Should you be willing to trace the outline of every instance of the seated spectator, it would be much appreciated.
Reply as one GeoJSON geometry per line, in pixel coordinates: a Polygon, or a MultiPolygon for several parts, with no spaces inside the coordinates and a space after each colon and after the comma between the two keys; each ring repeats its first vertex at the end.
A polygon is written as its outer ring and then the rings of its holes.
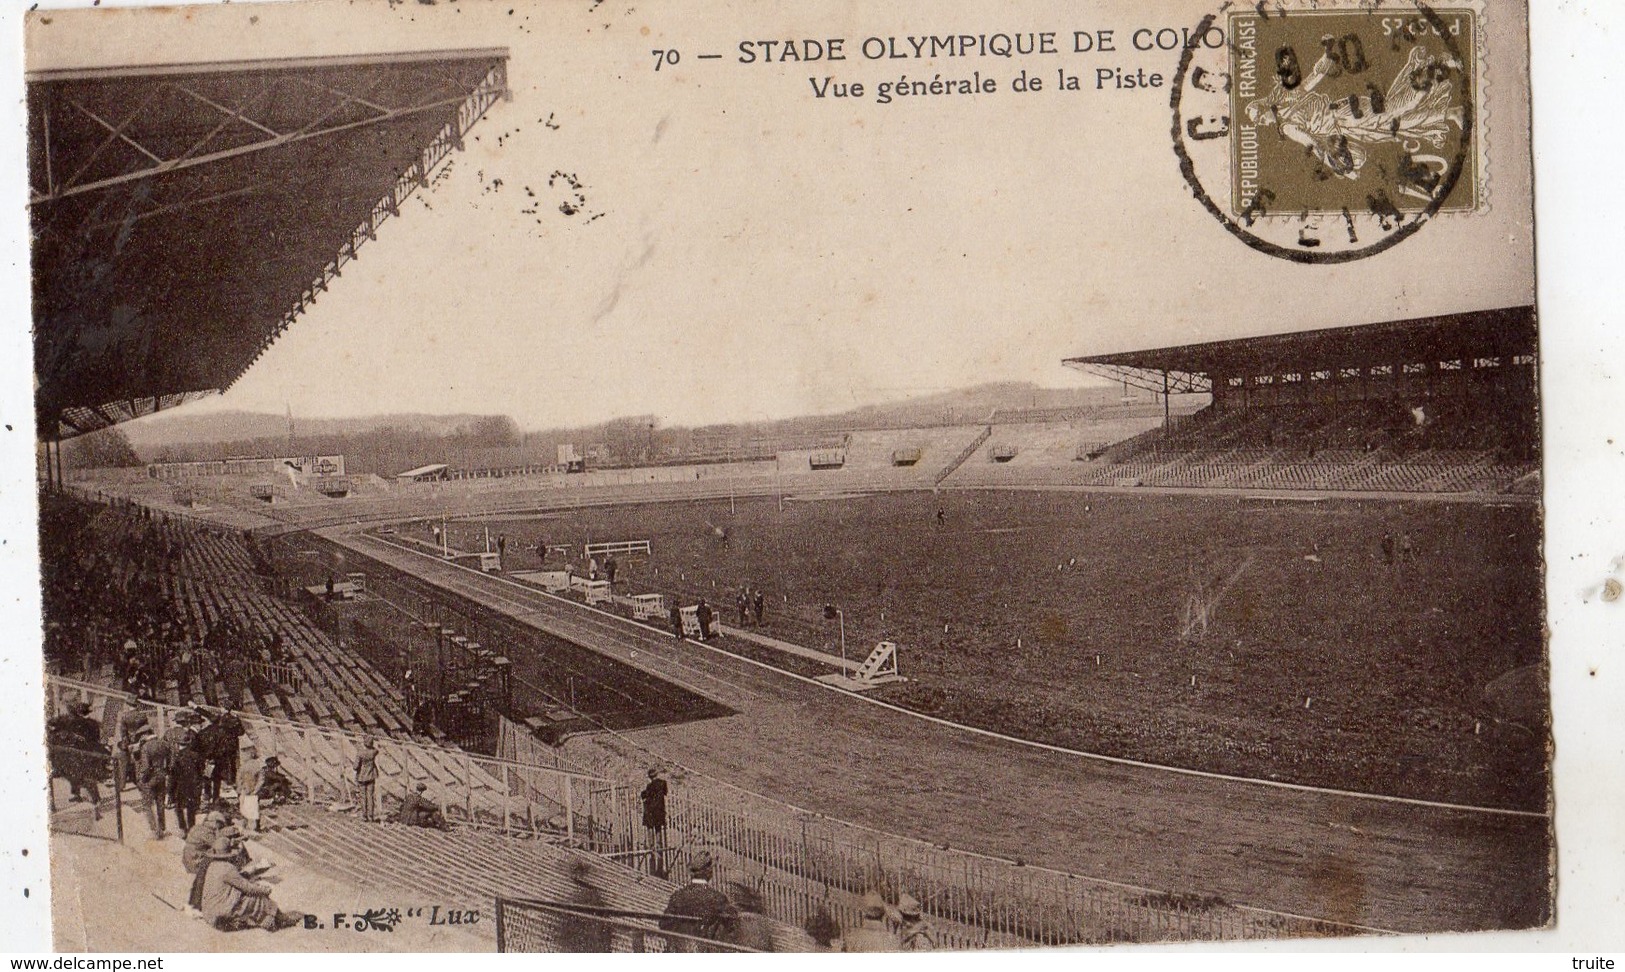
{"type": "Polygon", "coordinates": [[[242,831],[232,822],[224,805],[217,804],[187,832],[181,854],[182,868],[194,877],[185,911],[189,916],[201,918],[204,879],[215,841],[222,836],[230,837],[237,852],[231,861],[241,869],[247,866],[250,859],[242,840],[242,831]]]}
{"type": "Polygon", "coordinates": [[[871,891],[864,896],[861,903],[861,922],[859,927],[846,934],[843,945],[843,952],[892,952],[901,950],[901,942],[885,925],[887,910],[885,903],[878,893],[871,891]]]}
{"type": "Polygon", "coordinates": [[[296,912],[282,912],[271,897],[271,885],[250,880],[232,860],[238,855],[231,838],[222,835],[213,843],[205,872],[202,905],[203,917],[219,930],[228,931],[256,928],[273,931],[298,924],[303,916],[296,912]]]}
{"type": "Polygon", "coordinates": [[[821,903],[803,926],[819,951],[838,951],[836,944],[841,935],[841,929],[827,908],[821,903]]]}
{"type": "Polygon", "coordinates": [[[281,768],[278,756],[271,756],[266,759],[260,775],[258,795],[263,806],[291,802],[294,796],[292,781],[281,768]]]}
{"type": "MultiPolygon", "coordinates": [[[[693,937],[725,942],[732,942],[737,934],[738,911],[725,895],[710,885],[713,872],[713,859],[708,851],[701,850],[689,861],[690,882],[672,894],[659,925],[660,929],[693,937]]],[[[673,939],[673,951],[690,950],[692,944],[673,939]]]]}
{"type": "Polygon", "coordinates": [[[915,951],[936,950],[937,944],[934,931],[924,919],[919,901],[909,894],[905,893],[900,898],[897,906],[900,922],[898,934],[903,951],[915,951]]]}
{"type": "Polygon", "coordinates": [[[427,783],[418,782],[403,800],[399,815],[399,821],[405,825],[445,830],[450,829],[438,805],[423,795],[427,789],[427,783]]]}

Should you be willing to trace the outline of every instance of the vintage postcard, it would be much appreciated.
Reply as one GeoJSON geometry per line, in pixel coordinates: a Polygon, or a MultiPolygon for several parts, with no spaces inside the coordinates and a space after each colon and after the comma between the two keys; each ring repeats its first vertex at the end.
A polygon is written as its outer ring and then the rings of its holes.
{"type": "Polygon", "coordinates": [[[1334,938],[1373,948],[1395,936],[1550,928],[1558,876],[1543,551],[1542,318],[1536,304],[1528,6],[1520,2],[1373,0],[801,4],[384,0],[36,10],[25,18],[26,121],[44,682],[53,943],[62,951],[941,951],[1334,938]]]}

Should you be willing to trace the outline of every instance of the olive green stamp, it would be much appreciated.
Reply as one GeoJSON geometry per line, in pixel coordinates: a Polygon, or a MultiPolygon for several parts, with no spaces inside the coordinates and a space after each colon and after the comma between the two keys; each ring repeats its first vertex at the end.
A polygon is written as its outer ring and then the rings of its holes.
{"type": "Polygon", "coordinates": [[[1479,207],[1480,160],[1476,148],[1476,66],[1477,11],[1463,8],[1382,8],[1284,11],[1263,5],[1229,15],[1231,212],[1246,222],[1273,215],[1332,214],[1401,221],[1424,214],[1471,211],[1479,207]]]}

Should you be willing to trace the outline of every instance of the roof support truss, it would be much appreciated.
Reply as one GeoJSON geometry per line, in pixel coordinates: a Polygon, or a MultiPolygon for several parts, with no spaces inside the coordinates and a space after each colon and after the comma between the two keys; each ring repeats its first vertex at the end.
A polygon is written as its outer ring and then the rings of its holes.
{"type": "Polygon", "coordinates": [[[402,204],[417,190],[428,186],[432,174],[452,151],[462,147],[464,134],[499,100],[507,96],[506,63],[498,60],[480,83],[459,105],[456,118],[445,125],[412,165],[398,176],[391,191],[374,204],[366,218],[353,229],[348,240],[276,326],[265,334],[250,363],[255,362],[314,300],[317,293],[326,290],[329,282],[339,275],[346,264],[358,258],[358,251],[365,242],[377,238],[378,228],[392,216],[398,216],[402,204]]]}
{"type": "Polygon", "coordinates": [[[1068,361],[1067,366],[1134,387],[1159,393],[1174,394],[1207,393],[1212,392],[1212,381],[1207,375],[1184,372],[1076,362],[1068,361]]]}
{"type": "Polygon", "coordinates": [[[104,403],[95,407],[73,406],[60,410],[55,428],[43,428],[39,430],[42,438],[58,441],[105,428],[217,394],[219,390],[209,389],[146,397],[126,399],[104,403]]]}
{"type": "MultiPolygon", "coordinates": [[[[106,136],[69,177],[59,180],[49,161],[43,168],[43,186],[34,185],[29,205],[36,206],[173,171],[193,167],[428,112],[458,106],[460,127],[446,135],[448,149],[460,146],[463,133],[498,98],[506,92],[505,65],[500,60],[472,95],[444,96],[445,89],[436,90],[439,96],[390,107],[369,98],[377,82],[355,91],[305,82],[306,86],[329,94],[334,100],[322,113],[298,129],[279,131],[259,120],[250,112],[286,79],[270,76],[237,107],[222,104],[182,81],[162,81],[127,115],[115,123],[70,98],[67,104],[106,130],[106,136]],[[144,121],[165,92],[177,92],[209,108],[220,115],[212,130],[183,151],[168,153],[130,134],[130,129],[144,121]],[[98,159],[115,144],[125,144],[147,159],[149,163],[118,174],[96,179],[85,178],[98,159]],[[255,129],[260,138],[206,152],[207,147],[235,124],[255,129]],[[367,118],[353,119],[340,115],[346,108],[358,105],[368,110],[367,118]],[[478,110],[465,120],[470,105],[479,102],[478,110]]],[[[49,108],[44,119],[49,127],[49,108]]]]}
{"type": "Polygon", "coordinates": [[[495,48],[333,58],[225,62],[47,72],[28,76],[30,225],[34,250],[36,414],[40,436],[50,441],[89,432],[227,388],[319,297],[414,192],[432,185],[450,154],[496,101],[508,99],[505,50],[495,48]],[[223,292],[221,276],[233,267],[248,275],[223,292]]]}

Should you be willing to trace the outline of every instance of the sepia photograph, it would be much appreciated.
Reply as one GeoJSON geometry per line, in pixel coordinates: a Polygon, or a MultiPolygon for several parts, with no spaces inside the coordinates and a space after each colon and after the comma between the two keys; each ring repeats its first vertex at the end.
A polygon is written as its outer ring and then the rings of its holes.
{"type": "MultiPolygon", "coordinates": [[[[37,518],[43,697],[22,696],[43,742],[52,947],[67,952],[899,952],[1330,940],[1358,950],[1407,936],[1552,930],[1559,886],[1547,560],[1546,321],[1537,302],[1529,2],[1325,0],[847,4],[296,0],[292,2],[36,9],[21,17],[37,518]]],[[[1620,599],[1620,560],[1589,599],[1620,599]]]]}

